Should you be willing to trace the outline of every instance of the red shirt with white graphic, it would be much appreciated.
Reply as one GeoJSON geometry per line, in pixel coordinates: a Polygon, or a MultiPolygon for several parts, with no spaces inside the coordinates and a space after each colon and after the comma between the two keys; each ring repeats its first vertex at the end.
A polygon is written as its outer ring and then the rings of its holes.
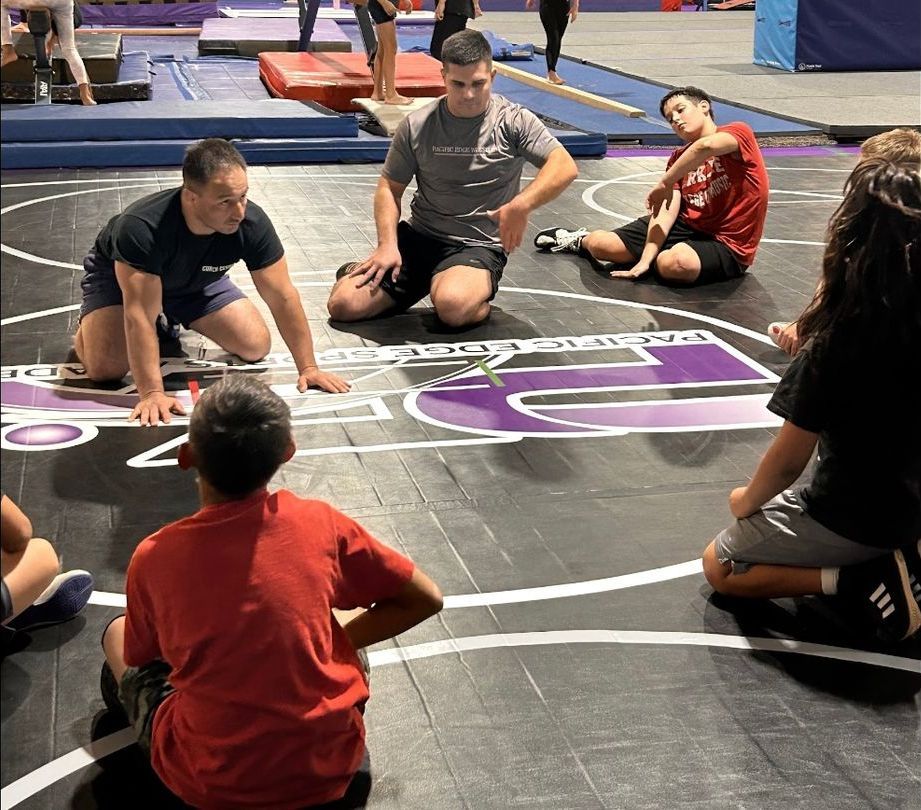
{"type": "MultiPolygon", "coordinates": [[[[704,164],[688,173],[680,182],[682,204],[679,219],[690,227],[711,235],[730,249],[741,265],[748,267],[753,263],[758,245],[762,236],[768,201],[769,182],[761,153],[752,129],[746,123],[736,122],[717,127],[717,132],[727,132],[735,138],[739,146],[738,152],[709,158],[704,164]]],[[[683,153],[688,145],[674,151],[668,162],[669,168],[683,153]]]]}

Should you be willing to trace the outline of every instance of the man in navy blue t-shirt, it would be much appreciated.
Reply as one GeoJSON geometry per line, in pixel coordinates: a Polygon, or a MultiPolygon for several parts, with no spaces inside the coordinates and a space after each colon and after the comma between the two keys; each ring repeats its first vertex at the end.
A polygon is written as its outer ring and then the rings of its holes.
{"type": "Polygon", "coordinates": [[[74,349],[93,381],[118,380],[131,371],[140,400],[130,416],[147,426],[170,421],[170,413],[184,414],[181,404],[165,393],[161,374],[156,322],[162,312],[171,321],[195,330],[246,361],[255,362],[268,354],[272,342],[265,322],[254,305],[226,274],[237,261],[244,260],[261,298],[265,301],[298,369],[298,391],[313,386],[339,394],[350,388],[344,380],[318,368],[309,327],[300,298],[290,279],[282,245],[265,211],[247,200],[248,184],[245,160],[231,143],[214,137],[189,146],[183,162],[183,187],[155,193],[134,203],[104,226],[84,262],[83,299],[74,349]]]}

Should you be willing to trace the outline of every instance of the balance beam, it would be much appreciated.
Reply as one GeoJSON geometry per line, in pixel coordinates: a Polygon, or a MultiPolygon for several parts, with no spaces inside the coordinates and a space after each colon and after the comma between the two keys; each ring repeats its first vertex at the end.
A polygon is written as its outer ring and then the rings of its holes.
{"type": "Polygon", "coordinates": [[[599,109],[620,114],[632,118],[646,117],[645,111],[598,95],[564,85],[555,85],[540,77],[519,69],[508,66],[500,62],[494,61],[493,66],[499,74],[568,99],[577,101],[599,109]]]}

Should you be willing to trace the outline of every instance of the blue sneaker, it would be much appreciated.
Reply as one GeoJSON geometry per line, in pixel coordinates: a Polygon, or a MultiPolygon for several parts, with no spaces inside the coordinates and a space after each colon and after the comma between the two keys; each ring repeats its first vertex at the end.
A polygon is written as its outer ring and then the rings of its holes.
{"type": "Polygon", "coordinates": [[[17,631],[24,631],[65,622],[77,616],[88,602],[94,586],[93,576],[87,571],[78,569],[59,574],[34,603],[6,625],[17,631]]]}

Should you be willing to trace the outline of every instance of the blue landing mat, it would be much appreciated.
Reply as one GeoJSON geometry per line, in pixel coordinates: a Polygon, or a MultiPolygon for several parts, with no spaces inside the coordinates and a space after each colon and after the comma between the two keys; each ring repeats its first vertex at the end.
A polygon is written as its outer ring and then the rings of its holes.
{"type": "MultiPolygon", "coordinates": [[[[543,116],[569,124],[582,130],[604,132],[610,140],[640,141],[645,144],[677,145],[681,142],[659,114],[659,100],[668,91],[665,87],[631,78],[565,57],[560,61],[559,70],[570,86],[642,109],[647,113],[645,118],[630,118],[583,105],[498,75],[495,87],[498,92],[543,116]]],[[[821,132],[817,128],[717,101],[713,109],[719,122],[742,121],[749,124],[757,135],[797,135],[821,132]]],[[[533,62],[516,62],[513,67],[541,77],[546,76],[546,64],[543,56],[537,56],[533,62]]]]}
{"type": "MultiPolygon", "coordinates": [[[[75,141],[1,143],[0,148],[0,169],[81,167],[140,167],[181,165],[185,148],[195,139],[188,140],[75,141]]],[[[233,140],[250,165],[290,163],[383,162],[391,139],[360,132],[356,138],[275,139],[233,140]]],[[[554,132],[570,153],[577,157],[594,157],[604,155],[606,148],[605,138],[597,133],[554,132]]]]}
{"type": "Polygon", "coordinates": [[[355,117],[324,111],[309,103],[279,99],[268,99],[263,101],[197,101],[190,103],[129,102],[91,107],[34,106],[2,107],[3,142],[48,142],[105,141],[105,149],[114,148],[114,143],[156,136],[157,140],[185,139],[190,141],[206,137],[271,138],[354,137],[359,132],[355,117]]]}

